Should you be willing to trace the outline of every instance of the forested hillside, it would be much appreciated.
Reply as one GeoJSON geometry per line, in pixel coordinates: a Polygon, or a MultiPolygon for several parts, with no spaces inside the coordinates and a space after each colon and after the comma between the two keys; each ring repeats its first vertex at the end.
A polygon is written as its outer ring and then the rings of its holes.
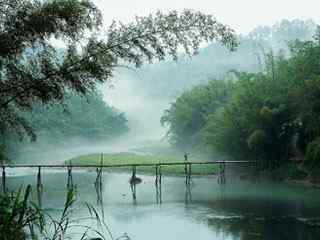
{"type": "Polygon", "coordinates": [[[44,106],[38,105],[30,112],[26,113],[26,117],[32,124],[32,126],[39,135],[44,136],[54,136],[59,139],[60,138],[81,137],[89,139],[103,139],[105,140],[118,135],[127,131],[128,129],[126,125],[127,121],[124,113],[122,113],[107,104],[103,99],[101,93],[97,92],[92,92],[85,97],[81,97],[70,94],[64,104],[65,105],[60,105],[44,106]]]}
{"type": "MultiPolygon", "coordinates": [[[[127,121],[125,114],[110,106],[103,100],[102,94],[98,91],[93,91],[85,97],[78,96],[71,93],[67,94],[65,102],[61,104],[58,103],[47,105],[36,104],[31,111],[19,112],[26,121],[31,123],[30,127],[35,134],[34,138],[30,138],[22,135],[14,131],[10,131],[2,128],[3,134],[1,139],[2,159],[10,159],[18,157],[25,147],[29,146],[31,141],[36,142],[40,139],[42,144],[46,146],[49,144],[53,146],[64,142],[68,142],[72,139],[81,139],[85,141],[107,141],[128,131],[127,121]]],[[[41,144],[36,146],[41,148],[41,144]]],[[[34,149],[37,151],[41,150],[34,149]]]]}
{"type": "Polygon", "coordinates": [[[289,54],[285,55],[281,52],[276,54],[272,52],[266,55],[263,71],[254,72],[235,71],[222,80],[212,80],[207,84],[201,85],[185,92],[179,97],[163,115],[162,122],[169,125],[169,137],[173,144],[179,147],[187,147],[191,148],[200,145],[209,147],[212,152],[220,152],[237,159],[245,159],[258,160],[263,167],[272,169],[282,166],[290,161],[303,162],[305,167],[316,174],[320,166],[320,130],[319,126],[320,114],[320,64],[320,33],[318,28],[313,40],[307,41],[296,40],[288,44],[289,54]]]}

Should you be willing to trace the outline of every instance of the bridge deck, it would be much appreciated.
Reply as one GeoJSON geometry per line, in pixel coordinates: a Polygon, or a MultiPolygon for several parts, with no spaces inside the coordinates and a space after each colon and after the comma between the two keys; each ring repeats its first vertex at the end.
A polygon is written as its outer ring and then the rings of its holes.
{"type": "Polygon", "coordinates": [[[126,167],[152,166],[161,166],[180,165],[184,165],[188,164],[195,165],[216,164],[253,164],[256,162],[252,161],[214,161],[198,162],[186,161],[184,162],[170,162],[148,163],[139,163],[117,164],[111,164],[113,165],[105,164],[72,164],[6,164],[0,165],[1,167],[8,168],[40,168],[38,167],[45,168],[64,168],[68,167],[79,168],[101,168],[99,167],[105,168],[126,167]]]}

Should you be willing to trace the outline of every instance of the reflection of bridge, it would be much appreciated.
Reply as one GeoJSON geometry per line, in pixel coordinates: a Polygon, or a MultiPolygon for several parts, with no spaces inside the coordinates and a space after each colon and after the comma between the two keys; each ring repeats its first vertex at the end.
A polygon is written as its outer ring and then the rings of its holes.
{"type": "Polygon", "coordinates": [[[66,168],[68,177],[67,181],[67,185],[68,189],[73,187],[72,173],[72,169],[77,168],[96,169],[97,173],[97,176],[94,184],[97,192],[98,201],[102,201],[102,170],[105,168],[125,168],[132,167],[132,175],[130,179],[130,184],[134,201],[136,201],[136,184],[140,184],[141,180],[140,178],[136,177],[136,167],[155,167],[155,182],[157,199],[157,203],[161,203],[161,189],[162,175],[161,166],[184,166],[185,181],[186,189],[186,199],[191,202],[191,188],[190,190],[191,183],[192,169],[192,165],[212,165],[214,164],[219,165],[218,180],[218,184],[225,184],[225,176],[226,164],[238,164],[255,165],[256,162],[252,161],[217,161],[195,162],[190,161],[178,162],[142,163],[118,164],[107,165],[109,164],[103,164],[103,156],[102,154],[101,164],[32,164],[9,164],[1,165],[2,171],[2,176],[1,180],[2,190],[4,193],[6,190],[6,168],[35,168],[38,170],[37,177],[37,186],[38,194],[42,193],[41,169],[46,168],[52,169],[61,168],[66,168]]]}

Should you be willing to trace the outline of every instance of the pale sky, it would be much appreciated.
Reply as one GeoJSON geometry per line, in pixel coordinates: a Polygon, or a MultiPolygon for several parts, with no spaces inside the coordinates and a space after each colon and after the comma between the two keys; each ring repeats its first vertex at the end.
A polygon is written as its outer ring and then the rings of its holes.
{"type": "Polygon", "coordinates": [[[239,33],[247,33],[259,25],[271,25],[283,19],[293,20],[294,19],[299,19],[303,20],[312,19],[320,24],[320,0],[234,0],[114,0],[110,1],[106,0],[92,0],[103,13],[105,25],[109,25],[113,19],[120,20],[125,22],[131,20],[136,15],[147,15],[154,12],[159,9],[164,11],[176,9],[174,10],[190,9],[199,10],[205,13],[212,14],[221,22],[230,26],[239,33]]]}

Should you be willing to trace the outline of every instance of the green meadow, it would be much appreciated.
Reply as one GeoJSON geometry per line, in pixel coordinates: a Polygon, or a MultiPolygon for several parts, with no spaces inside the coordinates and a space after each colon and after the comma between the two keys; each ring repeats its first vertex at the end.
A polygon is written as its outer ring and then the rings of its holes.
{"type": "MultiPolygon", "coordinates": [[[[104,165],[115,165],[138,164],[148,164],[167,163],[178,162],[176,163],[184,162],[183,156],[179,157],[175,156],[162,156],[144,155],[140,155],[132,153],[117,153],[115,154],[102,154],[96,154],[84,155],[73,158],[67,161],[66,160],[66,164],[89,165],[99,165],[102,161],[104,165]],[[103,159],[103,161],[100,160],[103,159]]],[[[214,174],[218,172],[218,165],[198,165],[194,164],[192,167],[192,175],[209,175],[214,174]]],[[[184,165],[171,165],[169,166],[161,166],[161,173],[166,174],[180,175],[185,173],[185,169],[184,165]]],[[[155,173],[155,166],[137,166],[137,173],[155,173]]],[[[125,167],[107,168],[110,170],[116,171],[120,170],[125,171],[131,171],[131,167],[123,166],[125,167]]],[[[196,162],[196,160],[192,160],[192,162],[196,162]]]]}

